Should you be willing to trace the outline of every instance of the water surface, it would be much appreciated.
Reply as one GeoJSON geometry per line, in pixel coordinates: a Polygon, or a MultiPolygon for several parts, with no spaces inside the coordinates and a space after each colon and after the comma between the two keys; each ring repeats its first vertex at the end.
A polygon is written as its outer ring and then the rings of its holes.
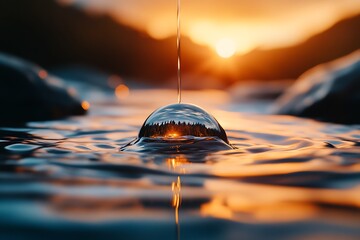
{"type": "Polygon", "coordinates": [[[183,100],[202,106],[214,115],[224,128],[234,149],[217,148],[217,139],[206,139],[199,145],[208,144],[207,150],[174,148],[156,151],[156,146],[144,144],[122,149],[125,145],[134,140],[144,120],[155,109],[171,102],[176,93],[164,90],[136,90],[125,100],[119,101],[105,94],[92,94],[91,109],[89,116],[71,118],[57,121],[29,123],[22,127],[0,127],[0,239],[121,239],[358,239],[360,235],[360,126],[348,126],[324,123],[292,117],[264,115],[260,113],[266,107],[266,103],[232,103],[226,93],[217,91],[199,92],[183,92],[183,100]],[[243,109],[251,109],[251,113],[244,113],[243,109]]]}

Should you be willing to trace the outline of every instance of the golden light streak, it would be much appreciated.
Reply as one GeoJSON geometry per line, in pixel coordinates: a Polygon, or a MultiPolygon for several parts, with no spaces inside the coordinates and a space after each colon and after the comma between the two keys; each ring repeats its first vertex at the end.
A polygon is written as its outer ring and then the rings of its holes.
{"type": "Polygon", "coordinates": [[[180,176],[178,176],[177,181],[172,183],[172,190],[173,194],[172,205],[174,207],[175,211],[175,221],[178,226],[179,222],[179,208],[181,204],[181,181],[180,176]]]}
{"type": "MultiPolygon", "coordinates": [[[[172,204],[173,209],[174,207],[175,215],[175,220],[177,232],[177,238],[180,239],[180,232],[179,211],[179,207],[180,209],[182,199],[181,198],[181,188],[182,188],[180,175],[179,177],[178,175],[177,180],[178,181],[173,181],[171,185],[172,193],[173,193],[172,204]]],[[[177,155],[176,157],[170,158],[167,159],[167,162],[169,169],[175,172],[180,172],[183,174],[185,173],[185,169],[181,167],[185,164],[190,164],[187,158],[181,155],[177,155]]]]}
{"type": "Polygon", "coordinates": [[[187,173],[186,172],[186,169],[182,166],[189,164],[191,164],[190,163],[186,157],[180,155],[172,158],[168,158],[167,160],[167,164],[169,168],[169,170],[183,174],[187,173]]]}

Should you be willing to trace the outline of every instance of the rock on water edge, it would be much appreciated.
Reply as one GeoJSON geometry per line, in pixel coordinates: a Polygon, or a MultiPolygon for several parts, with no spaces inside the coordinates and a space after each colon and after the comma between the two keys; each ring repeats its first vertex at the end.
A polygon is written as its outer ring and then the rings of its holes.
{"type": "Polygon", "coordinates": [[[85,114],[86,110],[81,105],[81,101],[76,98],[76,92],[66,87],[60,79],[53,76],[49,75],[47,71],[34,64],[6,54],[0,53],[0,109],[1,113],[0,124],[9,124],[22,123],[27,121],[46,120],[60,118],[72,115],[78,115],[85,114]]]}
{"type": "Polygon", "coordinates": [[[342,58],[314,67],[301,76],[294,85],[287,90],[282,96],[280,96],[273,106],[271,113],[277,114],[292,115],[303,117],[312,118],[323,121],[346,124],[360,124],[360,49],[351,54],[342,58]]]}

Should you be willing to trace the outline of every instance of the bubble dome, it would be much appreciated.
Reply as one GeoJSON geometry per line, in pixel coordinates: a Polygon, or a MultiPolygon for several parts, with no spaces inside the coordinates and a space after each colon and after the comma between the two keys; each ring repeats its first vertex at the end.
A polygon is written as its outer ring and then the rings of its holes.
{"type": "Polygon", "coordinates": [[[140,139],[144,137],[153,138],[158,138],[170,140],[174,139],[178,139],[185,136],[202,137],[218,137],[226,143],[229,143],[226,133],[224,130],[215,118],[200,107],[190,104],[184,104],[171,104],[158,109],[149,116],[144,123],[139,133],[138,138],[140,139]]]}

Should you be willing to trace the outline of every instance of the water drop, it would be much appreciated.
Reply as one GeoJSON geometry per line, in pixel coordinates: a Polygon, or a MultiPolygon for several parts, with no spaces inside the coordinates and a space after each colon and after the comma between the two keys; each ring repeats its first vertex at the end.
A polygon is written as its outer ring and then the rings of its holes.
{"type": "Polygon", "coordinates": [[[163,140],[177,140],[183,137],[189,136],[198,137],[217,137],[227,143],[229,143],[227,136],[224,130],[215,118],[200,107],[190,104],[171,104],[154,111],[146,120],[139,133],[139,139],[144,137],[151,138],[157,138],[163,140]]]}

